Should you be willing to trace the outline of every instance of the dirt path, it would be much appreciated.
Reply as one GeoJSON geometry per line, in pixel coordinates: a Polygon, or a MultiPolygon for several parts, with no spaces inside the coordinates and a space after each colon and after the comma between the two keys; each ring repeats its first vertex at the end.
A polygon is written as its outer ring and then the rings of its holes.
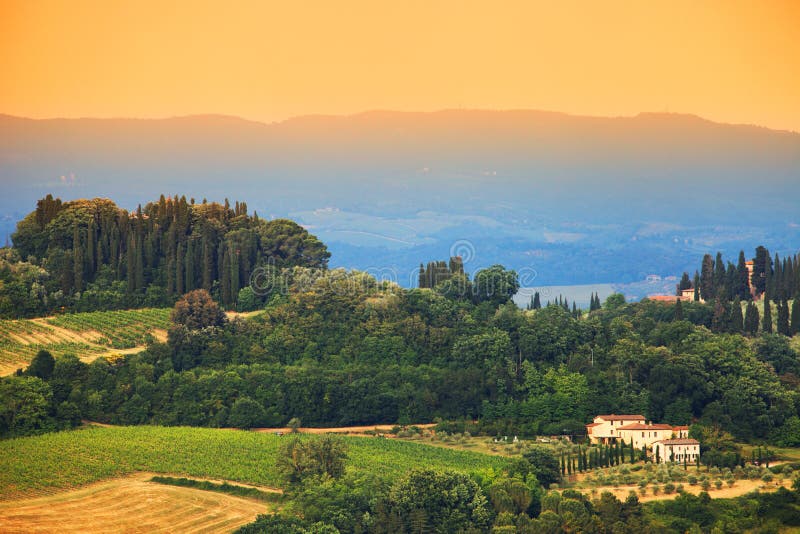
{"type": "Polygon", "coordinates": [[[258,501],[232,496],[217,492],[178,487],[149,482],[153,473],[139,473],[129,476],[96,483],[82,488],[55,493],[47,496],[0,502],[0,533],[41,532],[75,533],[125,532],[229,532],[255,519],[256,515],[267,512],[270,505],[258,501]]]}
{"type": "MultiPolygon", "coordinates": [[[[369,431],[374,431],[380,433],[386,433],[392,430],[396,425],[369,425],[365,426],[353,426],[325,428],[314,428],[304,427],[298,428],[299,433],[314,434],[319,434],[334,433],[358,435],[364,435],[369,431]]],[[[291,428],[287,427],[281,428],[262,428],[252,429],[252,431],[264,433],[281,433],[286,434],[291,433],[291,428]]],[[[416,425],[404,425],[407,426],[415,426],[421,428],[432,428],[436,424],[418,424],[416,425]]]]}

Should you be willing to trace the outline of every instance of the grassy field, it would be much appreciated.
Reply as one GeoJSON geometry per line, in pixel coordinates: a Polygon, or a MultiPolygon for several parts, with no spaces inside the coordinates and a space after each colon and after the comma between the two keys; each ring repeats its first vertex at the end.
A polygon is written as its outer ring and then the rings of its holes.
{"type": "MultiPolygon", "coordinates": [[[[138,427],[90,427],[71,431],[0,441],[0,500],[52,492],[140,471],[211,478],[275,487],[281,484],[275,468],[275,456],[282,438],[272,434],[216,429],[142,426],[138,427]]],[[[501,467],[507,462],[504,458],[468,451],[459,451],[390,439],[366,437],[344,437],[349,447],[349,469],[395,475],[400,475],[415,467],[443,468],[466,473],[501,467]]]]}
{"type": "Polygon", "coordinates": [[[84,360],[89,361],[101,355],[111,355],[141,349],[151,339],[164,339],[169,325],[169,309],[164,308],[67,314],[48,318],[13,320],[0,320],[0,375],[10,374],[20,367],[25,367],[39,350],[46,349],[56,356],[68,353],[74,354],[84,360]]]}
{"type": "Polygon", "coordinates": [[[0,502],[0,532],[71,532],[90,533],[113,532],[229,532],[254,520],[256,516],[271,509],[271,504],[210,491],[151,483],[147,474],[137,474],[97,483],[81,488],[46,496],[0,502]]]}

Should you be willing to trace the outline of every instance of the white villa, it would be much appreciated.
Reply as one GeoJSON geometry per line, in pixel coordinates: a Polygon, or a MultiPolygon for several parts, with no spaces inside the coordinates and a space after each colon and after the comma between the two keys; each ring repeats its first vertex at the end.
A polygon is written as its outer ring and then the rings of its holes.
{"type": "Polygon", "coordinates": [[[608,444],[620,440],[627,444],[633,443],[634,447],[638,449],[644,447],[651,448],[656,442],[675,439],[680,440],[688,440],[688,426],[674,426],[666,424],[657,424],[647,423],[643,415],[621,415],[611,414],[595,416],[593,423],[586,425],[587,433],[590,443],[595,444],[608,444]]]}
{"type": "Polygon", "coordinates": [[[699,441],[692,439],[684,438],[682,439],[669,439],[657,441],[653,445],[653,454],[659,458],[662,462],[681,462],[694,463],[700,454],[699,447],[699,441]]]}
{"type": "Polygon", "coordinates": [[[613,442],[619,435],[619,429],[624,426],[632,424],[640,424],[644,425],[646,422],[645,417],[641,415],[621,415],[611,414],[609,415],[599,415],[594,418],[593,423],[586,425],[587,435],[592,444],[607,444],[613,442]]]}
{"type": "Polygon", "coordinates": [[[657,441],[665,439],[670,439],[673,435],[673,426],[665,424],[642,424],[637,423],[622,426],[618,430],[618,439],[622,440],[625,444],[630,444],[632,440],[635,448],[640,449],[644,446],[648,448],[657,441]]]}

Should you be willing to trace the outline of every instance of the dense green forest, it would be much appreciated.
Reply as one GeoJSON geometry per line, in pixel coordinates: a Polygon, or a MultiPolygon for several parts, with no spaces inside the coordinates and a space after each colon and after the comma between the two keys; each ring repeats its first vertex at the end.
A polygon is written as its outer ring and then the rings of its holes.
{"type": "Polygon", "coordinates": [[[698,422],[723,429],[741,441],[768,440],[787,445],[800,445],[799,392],[800,360],[788,336],[764,333],[756,337],[712,332],[714,306],[692,301],[679,306],[655,302],[625,303],[621,295],[610,296],[601,309],[577,317],[557,304],[533,311],[521,310],[511,303],[514,273],[497,266],[475,276],[476,286],[505,288],[453,296],[444,283],[433,289],[404,289],[362,273],[299,267],[283,269],[283,283],[275,285],[262,315],[228,322],[217,312],[202,311],[200,321],[189,320],[186,309],[217,306],[206,292],[193,293],[177,304],[167,343],[153,343],[145,352],[112,362],[100,359],[88,364],[67,356],[42,365],[49,357],[41,354],[22,375],[3,380],[0,432],[12,436],[57,427],[82,418],[111,423],[249,427],[281,425],[295,417],[310,425],[331,425],[428,422],[438,419],[479,419],[479,432],[529,434],[583,433],[583,426],[595,413],[642,413],[649,419],[678,425],[698,422]],[[15,409],[20,398],[25,400],[26,414],[15,409]]]}
{"type": "Polygon", "coordinates": [[[295,223],[284,219],[267,221],[248,215],[246,203],[196,203],[183,197],[163,197],[130,213],[106,199],[79,200],[64,202],[49,195],[37,203],[36,209],[21,221],[12,237],[14,248],[0,250],[0,317],[30,317],[64,310],[87,311],[141,307],[171,306],[180,295],[197,288],[205,288],[227,308],[234,308],[240,300],[250,307],[261,303],[251,288],[251,276],[267,275],[274,270],[297,265],[324,269],[330,255],[323,244],[295,223]]]}
{"type": "MultiPolygon", "coordinates": [[[[694,280],[685,274],[678,289],[696,288],[696,301],[627,303],[620,293],[601,303],[595,295],[587,313],[561,300],[544,305],[536,298],[525,311],[511,301],[519,286],[516,273],[499,265],[468,274],[457,258],[420,265],[420,288],[406,289],[361,272],[327,268],[326,246],[290,220],[262,221],[241,203],[233,207],[164,198],[130,214],[103,200],[65,202],[47,198],[18,226],[13,249],[3,250],[0,268],[0,308],[5,316],[31,315],[62,311],[160,305],[173,307],[167,342],[152,342],[142,353],[84,363],[77,356],[39,353],[27,368],[0,380],[0,437],[13,437],[73,427],[85,419],[114,424],[253,428],[285,425],[293,419],[309,426],[439,422],[441,427],[493,435],[585,434],[584,424],[598,413],[641,413],[649,420],[692,427],[706,466],[733,467],[743,462],[737,441],[800,447],[800,357],[797,352],[798,256],[781,260],[759,246],[750,283],[739,267],[707,256],[694,280]],[[262,311],[248,318],[225,319],[225,307],[262,311]]],[[[440,531],[465,530],[507,532],[610,532],[707,530],[740,524],[762,529],[789,523],[799,504],[796,490],[720,503],[703,496],[681,495],[675,501],[643,507],[634,496],[623,504],[610,495],[592,501],[576,492],[544,493],[543,488],[560,480],[558,459],[535,449],[508,469],[478,476],[421,470],[395,480],[356,476],[344,469],[299,475],[308,464],[289,466],[286,485],[297,514],[262,518],[244,532],[412,532],[421,525],[440,531]],[[456,499],[424,508],[411,505],[442,486],[456,499]]],[[[290,441],[298,448],[284,457],[296,459],[315,442],[290,441]]],[[[337,451],[336,442],[311,454],[310,458],[337,451]]],[[[346,462],[346,450],[328,466],[346,462]]]]}

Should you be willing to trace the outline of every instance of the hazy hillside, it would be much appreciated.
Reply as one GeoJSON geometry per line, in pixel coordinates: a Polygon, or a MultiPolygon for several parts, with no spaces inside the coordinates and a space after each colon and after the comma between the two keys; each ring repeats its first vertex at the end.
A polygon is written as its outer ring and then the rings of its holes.
{"type": "Polygon", "coordinates": [[[404,286],[419,261],[447,256],[454,241],[469,240],[474,248],[473,268],[498,262],[537,270],[537,283],[631,282],[651,273],[667,275],[696,265],[701,250],[718,249],[731,255],[747,243],[762,242],[772,250],[792,252],[800,233],[797,204],[800,199],[800,134],[749,126],[716,124],[691,115],[645,114],[627,118],[596,118],[535,111],[452,111],[432,113],[370,112],[347,117],[307,116],[269,125],[223,116],[198,116],[156,120],[30,120],[0,115],[0,175],[5,191],[0,201],[0,223],[4,232],[41,197],[50,192],[63,198],[110,196],[129,209],[161,192],[185,192],[199,199],[243,198],[263,216],[290,216],[310,226],[334,253],[331,264],[365,268],[393,268],[404,286]]]}

